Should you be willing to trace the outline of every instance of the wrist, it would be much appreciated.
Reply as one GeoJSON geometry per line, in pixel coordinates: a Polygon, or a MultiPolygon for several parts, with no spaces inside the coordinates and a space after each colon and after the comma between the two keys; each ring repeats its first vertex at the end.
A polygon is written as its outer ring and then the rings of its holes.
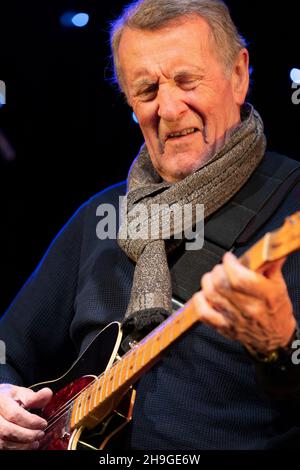
{"type": "Polygon", "coordinates": [[[293,345],[294,341],[300,340],[300,328],[297,322],[295,328],[288,342],[285,347],[280,347],[274,350],[267,353],[262,353],[249,348],[250,349],[246,348],[248,352],[253,359],[259,363],[266,364],[283,364],[290,360],[291,357],[294,352],[293,345]]]}

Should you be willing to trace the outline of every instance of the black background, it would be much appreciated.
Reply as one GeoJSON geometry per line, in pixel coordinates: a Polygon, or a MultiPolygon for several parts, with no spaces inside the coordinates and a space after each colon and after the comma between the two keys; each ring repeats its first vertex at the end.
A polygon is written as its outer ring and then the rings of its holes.
{"type": "MultiPolygon", "coordinates": [[[[0,79],[7,83],[7,105],[0,109],[0,126],[16,150],[16,159],[10,162],[0,157],[1,224],[0,239],[1,278],[0,289],[0,312],[3,312],[37,264],[54,236],[78,207],[93,194],[110,185],[126,178],[128,168],[142,142],[142,137],[124,100],[109,82],[109,71],[108,23],[121,11],[124,1],[77,0],[9,1],[0,2],[0,79]],[[90,22],[86,28],[64,29],[58,20],[65,10],[86,11],[90,16],[90,22]]],[[[300,68],[299,9],[297,0],[282,2],[255,0],[232,0],[227,2],[240,32],[247,38],[253,67],[251,100],[264,119],[270,149],[274,149],[300,160],[299,143],[300,106],[293,105],[290,72],[292,67],[300,68]]]]}

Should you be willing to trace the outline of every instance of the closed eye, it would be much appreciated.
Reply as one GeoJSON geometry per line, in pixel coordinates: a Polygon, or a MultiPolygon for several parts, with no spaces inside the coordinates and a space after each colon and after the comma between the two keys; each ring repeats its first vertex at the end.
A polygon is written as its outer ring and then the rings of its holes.
{"type": "Polygon", "coordinates": [[[136,95],[138,97],[143,101],[150,101],[154,99],[156,97],[158,89],[158,85],[157,84],[153,84],[153,85],[148,86],[139,90],[136,95]]]}
{"type": "Polygon", "coordinates": [[[188,76],[184,75],[182,76],[177,76],[175,79],[176,84],[182,89],[187,91],[195,89],[199,84],[203,78],[202,76],[188,76]]]}

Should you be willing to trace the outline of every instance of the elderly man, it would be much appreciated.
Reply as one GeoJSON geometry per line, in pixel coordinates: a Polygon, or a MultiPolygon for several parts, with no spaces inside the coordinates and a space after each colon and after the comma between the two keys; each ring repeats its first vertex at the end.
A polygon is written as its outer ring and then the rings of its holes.
{"type": "Polygon", "coordinates": [[[25,387],[60,375],[87,345],[101,327],[115,320],[122,321],[129,338],[139,338],[173,312],[171,308],[185,301],[202,286],[202,290],[194,297],[200,323],[170,347],[160,361],[139,380],[132,422],[125,431],[120,446],[135,449],[259,449],[293,447],[300,438],[299,402],[300,398],[300,370],[291,360],[292,346],[298,330],[300,288],[299,255],[295,254],[268,265],[257,274],[244,267],[230,251],[239,256],[267,231],[278,227],[287,215],[299,210],[299,164],[285,157],[267,152],[261,117],[245,100],[249,87],[248,52],[230,17],[227,7],[219,0],[142,0],[129,6],[113,25],[111,34],[116,78],[136,116],[146,142],[130,169],[126,189],[122,183],[99,194],[83,205],[55,240],[41,263],[5,316],[0,327],[0,338],[6,341],[8,361],[1,369],[0,408],[0,448],[29,449],[38,447],[47,422],[29,410],[44,407],[53,394],[47,387],[35,392],[25,387]],[[205,242],[202,250],[187,252],[171,231],[169,239],[164,238],[162,225],[156,238],[140,239],[121,237],[125,225],[121,226],[118,240],[97,240],[95,227],[97,207],[109,203],[117,207],[119,196],[126,194],[129,218],[131,209],[141,202],[149,209],[154,204],[203,204],[205,213],[205,242]]]}

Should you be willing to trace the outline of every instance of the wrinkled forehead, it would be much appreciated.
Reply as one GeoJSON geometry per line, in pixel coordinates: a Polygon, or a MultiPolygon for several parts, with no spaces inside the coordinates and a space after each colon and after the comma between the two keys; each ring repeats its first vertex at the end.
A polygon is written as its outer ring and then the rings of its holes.
{"type": "Polygon", "coordinates": [[[171,36],[172,31],[174,34],[178,33],[177,40],[183,35],[183,31],[190,30],[190,40],[192,41],[196,29],[201,38],[200,47],[208,46],[213,44],[215,45],[214,35],[212,29],[207,20],[198,14],[192,14],[190,15],[183,15],[170,20],[156,28],[150,29],[133,28],[125,25],[120,38],[118,51],[120,55],[121,46],[129,42],[129,36],[133,37],[133,42],[135,42],[138,46],[140,41],[150,40],[152,38],[158,38],[163,35],[169,32],[171,36]]]}
{"type": "MultiPolygon", "coordinates": [[[[194,15],[191,17],[181,17],[168,23],[164,26],[158,29],[153,30],[135,29],[125,27],[120,41],[118,53],[119,63],[123,74],[133,76],[145,74],[153,64],[159,64],[166,67],[170,64],[182,61],[182,63],[189,62],[193,65],[193,60],[201,61],[201,57],[205,58],[214,53],[215,45],[211,29],[207,21],[198,15],[194,15]]],[[[194,65],[200,66],[200,63],[194,65]]]]}

